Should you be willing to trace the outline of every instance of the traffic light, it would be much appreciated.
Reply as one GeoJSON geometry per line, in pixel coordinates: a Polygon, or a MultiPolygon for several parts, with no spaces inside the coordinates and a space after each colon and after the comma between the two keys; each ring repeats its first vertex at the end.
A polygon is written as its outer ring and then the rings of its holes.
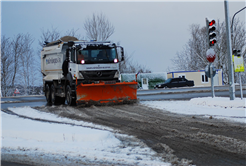
{"type": "Polygon", "coordinates": [[[208,36],[209,47],[215,46],[213,45],[217,42],[216,40],[216,36],[215,29],[216,31],[215,21],[214,19],[210,20],[206,19],[207,28],[208,36]]]}
{"type": "Polygon", "coordinates": [[[239,57],[241,57],[241,50],[233,50],[233,55],[239,57]]]}

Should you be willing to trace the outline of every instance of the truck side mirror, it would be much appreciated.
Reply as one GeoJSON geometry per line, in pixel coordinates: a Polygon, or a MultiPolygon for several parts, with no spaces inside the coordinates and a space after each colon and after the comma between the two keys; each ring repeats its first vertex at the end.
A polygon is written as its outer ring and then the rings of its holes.
{"type": "Polygon", "coordinates": [[[120,54],[119,59],[120,61],[124,61],[124,51],[123,47],[119,46],[117,46],[117,51],[120,51],[118,53],[120,54]]]}
{"type": "Polygon", "coordinates": [[[121,54],[122,56],[121,61],[124,61],[124,51],[123,47],[119,47],[121,48],[121,54]]]}
{"type": "Polygon", "coordinates": [[[77,50],[79,50],[83,47],[81,45],[75,45],[77,50]]]}

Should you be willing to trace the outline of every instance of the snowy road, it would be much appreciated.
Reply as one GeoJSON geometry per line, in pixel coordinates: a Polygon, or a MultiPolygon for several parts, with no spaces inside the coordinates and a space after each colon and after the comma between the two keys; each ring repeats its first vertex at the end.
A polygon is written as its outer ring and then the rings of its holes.
{"type": "Polygon", "coordinates": [[[4,160],[9,160],[32,164],[31,162],[38,164],[43,164],[48,163],[52,165],[59,165],[62,163],[65,165],[79,165],[83,164],[96,165],[107,165],[111,164],[122,165],[168,165],[172,164],[219,165],[245,165],[246,161],[245,157],[246,153],[246,130],[245,123],[246,118],[245,114],[246,108],[245,100],[238,99],[232,102],[227,98],[200,98],[189,101],[150,101],[140,102],[140,104],[97,107],[93,106],[84,108],[78,107],[57,106],[47,107],[37,107],[33,109],[29,107],[8,109],[19,116],[16,116],[2,112],[3,131],[2,140],[3,146],[2,151],[4,160]]]}

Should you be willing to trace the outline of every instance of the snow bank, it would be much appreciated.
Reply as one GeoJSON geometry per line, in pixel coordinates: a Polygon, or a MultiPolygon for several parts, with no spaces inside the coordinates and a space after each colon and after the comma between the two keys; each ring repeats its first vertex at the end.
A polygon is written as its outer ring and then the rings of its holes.
{"type": "Polygon", "coordinates": [[[245,97],[242,101],[240,98],[236,98],[236,99],[231,101],[229,98],[221,97],[217,97],[213,98],[209,97],[204,97],[206,98],[196,98],[192,99],[189,101],[142,101],[141,103],[149,107],[157,108],[176,113],[194,115],[212,116],[216,118],[221,118],[235,121],[239,122],[246,123],[246,102],[245,97]]]}
{"type": "Polygon", "coordinates": [[[234,109],[241,108],[245,108],[246,106],[246,102],[245,97],[242,101],[240,98],[235,98],[235,100],[230,100],[229,98],[221,97],[214,97],[216,98],[209,97],[206,97],[202,98],[195,98],[190,100],[190,103],[196,105],[201,105],[205,106],[205,105],[210,107],[214,107],[229,108],[236,108],[234,109]]]}

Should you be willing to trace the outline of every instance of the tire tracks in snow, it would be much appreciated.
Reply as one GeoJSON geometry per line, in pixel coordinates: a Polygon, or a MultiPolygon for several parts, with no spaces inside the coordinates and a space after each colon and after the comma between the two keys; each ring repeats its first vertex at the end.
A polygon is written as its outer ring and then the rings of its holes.
{"type": "Polygon", "coordinates": [[[213,118],[212,119],[199,116],[186,115],[171,113],[167,111],[148,107],[138,104],[132,104],[130,105],[102,106],[80,107],[73,107],[63,106],[40,108],[35,108],[39,110],[56,114],[61,117],[65,117],[69,118],[106,126],[112,128],[120,133],[134,136],[157,152],[165,161],[170,162],[174,165],[187,165],[191,164],[202,165],[246,165],[246,129],[245,124],[235,123],[213,118]]]}

